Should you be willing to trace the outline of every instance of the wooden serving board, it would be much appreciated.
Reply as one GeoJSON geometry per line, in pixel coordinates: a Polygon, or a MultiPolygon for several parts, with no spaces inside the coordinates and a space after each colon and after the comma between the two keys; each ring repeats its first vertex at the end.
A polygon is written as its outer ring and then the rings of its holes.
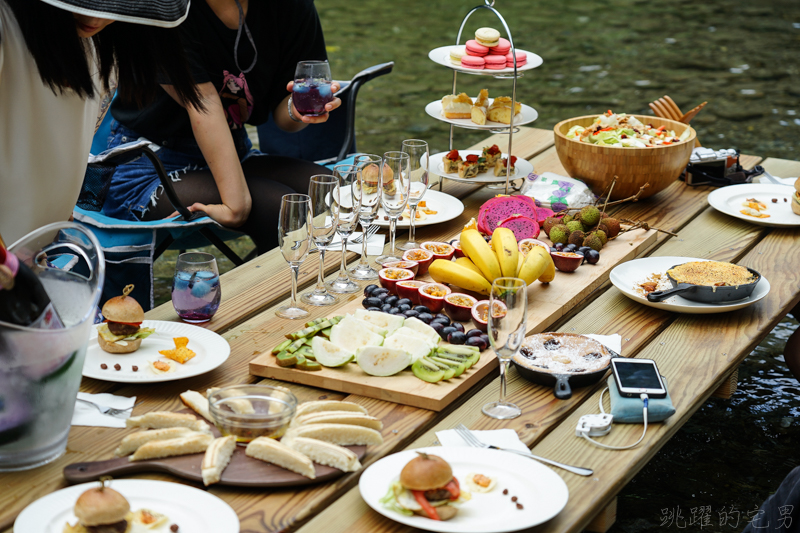
{"type": "MultiPolygon", "coordinates": [[[[355,363],[335,368],[323,368],[318,371],[306,371],[290,367],[280,367],[269,349],[250,362],[250,373],[259,376],[388,401],[419,408],[440,411],[497,368],[497,361],[492,349],[485,350],[477,364],[457,378],[436,383],[427,383],[415,377],[409,369],[390,377],[377,377],[366,374],[355,363]]],[[[635,230],[621,235],[602,248],[600,262],[595,265],[585,264],[572,273],[557,272],[554,281],[548,284],[535,283],[528,289],[527,334],[542,332],[608,279],[609,272],[617,265],[635,257],[656,242],[656,231],[635,230]]],[[[275,317],[265,322],[261,330],[272,333],[267,341],[274,347],[284,340],[284,335],[302,328],[296,323],[275,317]]],[[[328,312],[330,316],[352,313],[361,307],[362,294],[358,293],[328,312]]],[[[466,331],[473,328],[472,322],[464,323],[466,331]]],[[[418,279],[431,279],[427,275],[418,279]]]]}

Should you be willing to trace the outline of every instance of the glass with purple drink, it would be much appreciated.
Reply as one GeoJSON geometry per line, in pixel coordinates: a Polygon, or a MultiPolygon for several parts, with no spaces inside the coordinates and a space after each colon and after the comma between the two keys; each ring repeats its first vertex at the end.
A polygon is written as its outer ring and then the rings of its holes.
{"type": "Polygon", "coordinates": [[[327,61],[301,61],[297,63],[294,81],[292,99],[293,105],[301,115],[318,116],[326,114],[325,105],[333,100],[330,67],[327,61]]]}
{"type": "Polygon", "coordinates": [[[212,254],[197,252],[188,252],[180,255],[177,260],[172,289],[172,300],[174,308],[181,319],[190,323],[200,323],[209,321],[217,311],[221,297],[220,281],[216,261],[212,254]]]}

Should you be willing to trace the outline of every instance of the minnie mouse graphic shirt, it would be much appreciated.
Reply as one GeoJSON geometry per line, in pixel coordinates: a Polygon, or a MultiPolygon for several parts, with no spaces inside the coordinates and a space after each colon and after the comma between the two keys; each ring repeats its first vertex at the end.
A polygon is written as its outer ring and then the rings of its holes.
{"type": "MultiPolygon", "coordinates": [[[[195,81],[199,84],[210,82],[217,88],[229,127],[233,130],[241,129],[246,124],[258,125],[267,121],[269,115],[288,94],[286,84],[293,79],[297,62],[303,60],[323,60],[327,58],[322,30],[313,0],[250,0],[245,20],[252,36],[252,44],[243,27],[238,45],[238,58],[234,54],[237,30],[226,27],[204,0],[195,0],[186,19],[177,29],[181,34],[195,81]],[[257,49],[258,55],[252,70],[244,74],[238,67],[247,70],[253,62],[257,49]]],[[[160,145],[169,145],[181,140],[194,139],[187,111],[162,90],[156,100],[143,108],[115,99],[111,109],[112,116],[123,125],[160,145]]],[[[170,83],[166,77],[162,83],[170,83]]]]}

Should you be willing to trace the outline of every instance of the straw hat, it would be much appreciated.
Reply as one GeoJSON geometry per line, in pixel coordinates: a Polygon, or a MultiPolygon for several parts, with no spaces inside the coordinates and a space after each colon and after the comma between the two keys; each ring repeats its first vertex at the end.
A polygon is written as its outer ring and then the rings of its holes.
{"type": "Polygon", "coordinates": [[[190,0],[42,0],[46,3],[65,10],[87,16],[161,27],[174,27],[180,24],[188,14],[190,0]]]}

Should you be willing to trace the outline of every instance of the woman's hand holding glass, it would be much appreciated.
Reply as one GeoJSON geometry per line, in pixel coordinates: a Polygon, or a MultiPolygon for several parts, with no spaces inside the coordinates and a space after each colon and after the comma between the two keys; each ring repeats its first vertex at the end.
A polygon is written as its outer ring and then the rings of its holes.
{"type": "Polygon", "coordinates": [[[313,213],[309,196],[304,194],[289,194],[283,196],[279,216],[279,247],[284,258],[289,264],[291,272],[292,289],[290,306],[283,306],[276,311],[276,315],[282,318],[295,319],[306,318],[310,313],[297,305],[297,287],[299,268],[309,253],[312,236],[312,223],[313,213]]]}
{"type": "Polygon", "coordinates": [[[317,306],[333,305],[338,299],[327,291],[324,282],[324,257],[326,249],[335,235],[338,219],[332,208],[333,200],[338,197],[339,181],[334,175],[315,175],[310,178],[309,193],[310,201],[313,214],[312,225],[312,238],[320,253],[320,258],[317,285],[313,291],[305,293],[300,298],[305,303],[317,306]]]}
{"type": "Polygon", "coordinates": [[[397,221],[408,204],[410,188],[409,154],[396,151],[384,152],[380,186],[381,204],[389,218],[390,226],[391,253],[382,255],[377,258],[376,262],[383,265],[384,263],[402,260],[396,249],[396,227],[397,221]]]}
{"type": "Polygon", "coordinates": [[[409,157],[410,179],[410,191],[408,203],[410,215],[409,236],[408,241],[398,247],[404,250],[407,250],[419,248],[419,243],[416,242],[415,235],[415,231],[416,213],[418,205],[423,198],[428,188],[429,180],[429,152],[428,145],[425,141],[414,139],[404,140],[402,144],[402,152],[407,153],[409,157]]]}
{"type": "Polygon", "coordinates": [[[358,166],[341,164],[334,167],[334,175],[338,182],[338,187],[334,193],[331,208],[332,216],[337,219],[336,231],[340,235],[342,243],[342,254],[338,278],[326,284],[329,291],[340,294],[354,293],[360,291],[360,286],[349,279],[346,268],[346,247],[348,239],[357,226],[359,219],[360,205],[360,196],[356,195],[354,191],[358,184],[360,174],[358,166]]]}
{"type": "Polygon", "coordinates": [[[362,252],[359,262],[349,269],[349,273],[354,279],[365,280],[373,280],[378,278],[378,272],[370,266],[367,256],[367,245],[369,230],[373,222],[377,217],[381,196],[379,192],[380,180],[380,170],[383,160],[380,156],[372,154],[363,154],[355,157],[355,163],[360,169],[359,182],[354,185],[354,192],[359,198],[360,206],[359,219],[362,230],[362,252]]]}

